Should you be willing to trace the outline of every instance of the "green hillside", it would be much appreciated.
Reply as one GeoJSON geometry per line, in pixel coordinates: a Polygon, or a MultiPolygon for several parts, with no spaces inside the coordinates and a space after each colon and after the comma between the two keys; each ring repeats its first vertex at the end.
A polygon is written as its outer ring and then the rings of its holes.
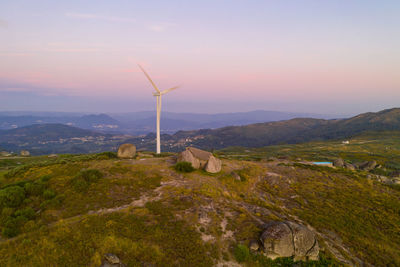
{"type": "Polygon", "coordinates": [[[141,153],[135,160],[120,160],[112,153],[80,155],[66,155],[55,158],[40,157],[0,160],[0,199],[1,215],[0,266],[100,266],[104,253],[114,253],[128,266],[293,266],[293,258],[283,258],[273,261],[258,253],[250,252],[248,248],[249,242],[259,237],[262,225],[271,221],[295,221],[315,229],[321,248],[319,261],[300,262],[295,266],[334,266],[351,265],[400,266],[400,192],[397,187],[389,186],[368,177],[372,173],[299,164],[308,160],[330,160],[340,156],[349,161],[362,161],[366,159],[375,159],[381,164],[398,162],[395,157],[400,152],[400,139],[377,135],[365,136],[350,140],[349,146],[336,142],[318,142],[309,144],[276,146],[262,149],[232,149],[217,152],[223,163],[222,172],[212,175],[200,170],[188,173],[177,172],[173,167],[175,163],[174,155],[163,157],[153,157],[151,153],[141,153]],[[232,171],[240,176],[239,180],[235,179],[232,171]]]}
{"type": "Polygon", "coordinates": [[[234,126],[211,130],[187,131],[178,132],[173,136],[175,141],[190,138],[190,145],[196,146],[209,149],[219,149],[231,146],[256,147],[283,144],[293,144],[312,141],[323,140],[329,140],[347,138],[367,132],[372,131],[400,131],[400,108],[396,108],[373,113],[365,113],[348,119],[328,120],[301,118],[277,122],[261,123],[242,126],[234,126]]]}

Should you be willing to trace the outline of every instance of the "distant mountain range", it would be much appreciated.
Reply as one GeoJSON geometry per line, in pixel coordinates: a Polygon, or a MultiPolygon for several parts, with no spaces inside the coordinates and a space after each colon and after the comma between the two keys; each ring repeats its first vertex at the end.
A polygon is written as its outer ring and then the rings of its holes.
{"type": "MultiPolygon", "coordinates": [[[[309,141],[339,139],[347,138],[372,131],[400,131],[400,108],[395,108],[373,113],[366,113],[347,119],[332,119],[298,118],[287,120],[251,124],[243,126],[231,126],[214,129],[206,129],[186,131],[179,131],[171,135],[167,134],[162,134],[162,151],[178,151],[187,146],[193,146],[205,149],[219,149],[231,146],[258,147],[280,144],[288,144],[305,142],[309,141]]],[[[32,150],[34,154],[57,153],[79,153],[96,152],[108,150],[115,150],[120,143],[130,142],[136,145],[139,149],[153,151],[155,146],[155,133],[139,136],[120,135],[83,129],[61,124],[35,124],[30,126],[7,130],[0,130],[0,148],[10,151],[18,151],[22,149],[32,150]]],[[[96,115],[92,116],[77,116],[76,121],[86,125],[95,122],[115,123],[114,119],[106,115],[96,115]]],[[[170,120],[175,120],[177,128],[182,117],[178,116],[170,120]]],[[[198,123],[202,123],[200,114],[198,123]]],[[[205,114],[203,120],[207,119],[205,114]]],[[[226,115],[229,121],[230,116],[226,115]]]]}
{"type": "MultiPolygon", "coordinates": [[[[142,112],[136,112],[120,114],[97,114],[63,113],[37,112],[0,112],[0,129],[5,130],[36,124],[58,123],[108,133],[120,133],[136,135],[142,135],[155,131],[155,111],[144,111],[142,112]]],[[[217,128],[234,125],[236,126],[254,123],[286,120],[299,117],[307,117],[329,119],[336,117],[332,115],[325,115],[301,113],[295,113],[257,110],[259,111],[231,113],[207,114],[163,112],[161,124],[163,133],[172,134],[181,130],[192,130],[213,128],[217,128]]]]}
{"type": "Polygon", "coordinates": [[[231,146],[259,147],[284,143],[287,144],[319,140],[326,140],[348,138],[369,131],[400,131],[400,108],[395,108],[373,113],[366,113],[347,119],[336,119],[330,120],[303,118],[298,118],[284,121],[252,124],[244,126],[233,126],[216,129],[211,129],[191,131],[181,131],[174,134],[171,142],[176,144],[180,143],[184,146],[191,145],[207,149],[218,149],[231,146]]]}

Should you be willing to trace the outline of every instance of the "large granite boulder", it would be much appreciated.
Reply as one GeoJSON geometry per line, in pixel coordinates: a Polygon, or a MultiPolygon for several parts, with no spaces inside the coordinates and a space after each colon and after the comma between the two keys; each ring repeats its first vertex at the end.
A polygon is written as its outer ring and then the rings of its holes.
{"type": "Polygon", "coordinates": [[[274,259],[280,257],[290,257],[294,255],[293,236],[291,230],[287,224],[278,222],[272,222],[266,226],[262,234],[261,235],[260,240],[263,245],[264,249],[264,253],[268,258],[274,259]]]}
{"type": "Polygon", "coordinates": [[[203,169],[208,172],[212,173],[216,173],[220,171],[221,171],[221,167],[222,165],[221,160],[218,159],[212,155],[212,153],[192,147],[187,147],[186,150],[178,154],[178,162],[190,162],[194,168],[199,169],[203,169]]]}
{"type": "Polygon", "coordinates": [[[126,143],[128,144],[122,144],[118,149],[117,156],[120,158],[134,158],[136,154],[136,147],[132,144],[126,143]]]}
{"type": "Polygon", "coordinates": [[[211,155],[206,164],[204,168],[205,171],[211,173],[217,173],[221,171],[221,165],[222,167],[221,160],[211,155]]]}
{"type": "Polygon", "coordinates": [[[178,162],[187,162],[191,163],[193,168],[199,169],[200,167],[200,163],[199,159],[195,158],[192,153],[188,150],[186,150],[182,152],[178,155],[178,162]]]}
{"type": "Polygon", "coordinates": [[[270,258],[273,259],[280,257],[290,257],[294,256],[294,260],[318,260],[319,248],[318,242],[314,233],[305,226],[292,222],[272,222],[265,225],[264,229],[261,235],[260,240],[263,246],[265,255],[270,258]]]}

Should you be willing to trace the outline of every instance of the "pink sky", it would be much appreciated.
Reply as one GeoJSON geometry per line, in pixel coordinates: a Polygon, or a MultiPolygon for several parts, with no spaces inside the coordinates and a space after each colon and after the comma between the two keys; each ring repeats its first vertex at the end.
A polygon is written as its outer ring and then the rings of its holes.
{"type": "MultiPolygon", "coordinates": [[[[66,97],[59,109],[75,108],[69,101],[80,98],[105,103],[107,99],[114,103],[104,111],[130,111],[150,107],[153,103],[150,86],[136,64],[141,63],[161,88],[168,88],[182,83],[182,88],[166,97],[172,104],[165,106],[174,111],[236,111],[256,109],[296,111],[322,113],[355,113],[400,105],[400,33],[399,4],[395,1],[363,1],[328,3],[284,1],[278,3],[274,1],[225,1],[193,3],[150,1],[145,3],[132,1],[71,1],[63,4],[52,1],[3,1],[0,6],[0,103],[4,109],[24,109],[30,97],[43,97],[31,109],[38,110],[54,109],[49,103],[53,97],[66,97]],[[132,98],[132,105],[127,104],[127,98],[132,98]],[[197,103],[190,110],[189,102],[197,103]],[[214,103],[222,102],[219,108],[214,103]]],[[[100,111],[98,106],[92,105],[92,111],[100,111]]],[[[88,105],[81,111],[91,111],[88,105]]]]}

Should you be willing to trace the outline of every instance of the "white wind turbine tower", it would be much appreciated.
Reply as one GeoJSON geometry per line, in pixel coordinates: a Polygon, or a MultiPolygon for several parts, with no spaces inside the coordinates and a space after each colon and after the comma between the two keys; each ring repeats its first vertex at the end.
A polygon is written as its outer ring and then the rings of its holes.
{"type": "Polygon", "coordinates": [[[165,91],[160,91],[150,77],[142,67],[143,66],[138,65],[150,82],[156,91],[157,92],[153,92],[153,96],[156,96],[157,98],[156,110],[157,114],[156,128],[157,148],[157,154],[160,154],[161,150],[160,139],[160,121],[161,109],[161,105],[162,95],[163,95],[169,92],[178,88],[180,86],[176,86],[169,89],[163,90],[165,91]]]}

